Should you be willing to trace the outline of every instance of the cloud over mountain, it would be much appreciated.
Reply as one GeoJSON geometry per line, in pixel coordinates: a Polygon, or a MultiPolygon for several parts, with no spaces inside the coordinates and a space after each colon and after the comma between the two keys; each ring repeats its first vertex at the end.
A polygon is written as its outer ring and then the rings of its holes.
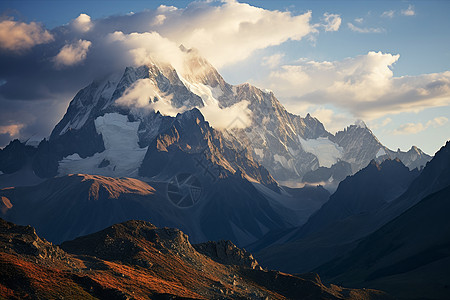
{"type": "MultiPolygon", "coordinates": [[[[0,101],[5,117],[1,119],[0,126],[18,125],[11,115],[30,114],[30,101],[42,101],[67,104],[76,91],[94,79],[128,66],[148,63],[153,59],[168,62],[181,72],[183,65],[183,54],[178,47],[182,44],[187,48],[194,47],[216,67],[233,64],[245,59],[256,50],[280,44],[288,40],[299,40],[311,33],[317,33],[317,26],[311,25],[311,11],[298,15],[294,15],[287,11],[269,10],[234,1],[223,2],[192,2],[185,8],[161,5],[159,8],[126,15],[117,15],[99,19],[93,19],[83,12],[67,24],[50,30],[35,22],[25,23],[8,18],[0,22],[0,65],[4,66],[0,69],[0,101]]],[[[30,120],[25,119],[23,126],[15,136],[29,136],[35,134],[38,127],[41,135],[48,133],[54,124],[30,128],[30,120]]],[[[60,105],[49,105],[46,113],[56,119],[60,117],[60,105]]],[[[339,18],[330,14],[327,18],[329,30],[335,30],[339,27],[337,23],[339,18]]]]}

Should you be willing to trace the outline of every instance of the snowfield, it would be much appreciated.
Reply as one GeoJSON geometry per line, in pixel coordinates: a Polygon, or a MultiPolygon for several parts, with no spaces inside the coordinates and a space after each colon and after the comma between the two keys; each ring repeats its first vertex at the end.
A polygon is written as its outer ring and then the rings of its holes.
{"type": "Polygon", "coordinates": [[[344,149],[331,141],[326,137],[320,137],[316,139],[307,139],[309,140],[302,139],[299,135],[299,140],[303,149],[307,152],[314,154],[318,159],[320,166],[325,167],[330,167],[339,160],[343,157],[344,149]]]}
{"type": "Polygon", "coordinates": [[[65,157],[59,164],[58,174],[62,175],[78,173],[118,177],[137,177],[139,168],[147,151],[147,147],[141,149],[138,144],[138,130],[140,122],[129,122],[127,116],[116,113],[109,113],[95,119],[95,124],[97,132],[102,135],[105,147],[105,151],[93,155],[92,157],[82,158],[76,153],[65,157]]]}

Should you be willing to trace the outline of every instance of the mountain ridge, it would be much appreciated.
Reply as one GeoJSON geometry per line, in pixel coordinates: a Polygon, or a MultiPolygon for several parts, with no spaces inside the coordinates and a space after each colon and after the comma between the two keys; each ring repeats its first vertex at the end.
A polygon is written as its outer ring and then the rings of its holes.
{"type": "Polygon", "coordinates": [[[158,228],[150,223],[134,220],[114,225],[96,233],[64,243],[59,247],[39,238],[32,227],[20,226],[0,220],[0,260],[2,264],[0,271],[0,287],[2,295],[14,298],[35,297],[39,298],[76,297],[87,299],[148,299],[149,296],[156,299],[203,299],[220,298],[224,299],[251,298],[291,299],[297,297],[311,299],[391,299],[387,294],[374,290],[347,289],[335,286],[327,287],[318,280],[312,280],[278,272],[262,270],[255,265],[246,266],[239,263],[242,250],[231,247],[234,251],[230,252],[229,257],[233,261],[239,262],[225,265],[216,262],[207,255],[197,252],[184,233],[177,229],[169,228],[158,228]]]}
{"type": "MultiPolygon", "coordinates": [[[[322,123],[308,113],[305,118],[289,113],[272,93],[264,91],[249,84],[231,85],[226,82],[213,66],[192,49],[182,48],[186,55],[184,71],[177,70],[169,64],[154,61],[144,66],[128,67],[123,71],[114,73],[92,83],[78,92],[71,102],[64,116],[53,130],[48,141],[44,140],[39,144],[35,153],[30,154],[34,172],[40,177],[45,178],[77,172],[60,168],[62,164],[69,161],[88,159],[105,152],[111,152],[118,145],[108,146],[107,128],[114,126],[124,133],[135,146],[128,151],[143,152],[136,158],[133,176],[137,178],[145,149],[158,135],[171,127],[176,114],[199,108],[201,113],[214,120],[218,113],[231,114],[228,127],[214,129],[223,133],[223,138],[235,152],[245,153],[247,158],[263,166],[278,183],[293,185],[302,182],[304,175],[321,167],[325,171],[312,177],[319,182],[336,184],[349,173],[348,166],[339,162],[351,164],[352,174],[364,167],[373,159],[399,158],[411,168],[420,167],[431,158],[414,147],[407,152],[392,151],[382,145],[366,126],[352,125],[334,135],[326,131],[322,123]],[[124,115],[108,122],[107,116],[112,114],[124,115]]],[[[0,151],[0,172],[9,173],[19,170],[11,170],[1,158],[8,152],[8,146],[0,151]]],[[[104,173],[105,169],[91,171],[106,176],[131,176],[127,174],[104,173]]]]}

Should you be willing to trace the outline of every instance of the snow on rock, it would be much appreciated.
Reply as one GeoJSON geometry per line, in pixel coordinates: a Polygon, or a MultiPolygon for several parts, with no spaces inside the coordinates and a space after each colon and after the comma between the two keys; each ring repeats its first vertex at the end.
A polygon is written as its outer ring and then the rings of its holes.
{"type": "Polygon", "coordinates": [[[326,167],[330,167],[339,160],[343,157],[344,149],[331,141],[326,137],[320,137],[316,139],[306,139],[308,140],[302,139],[299,135],[299,140],[303,149],[307,152],[314,154],[318,159],[320,166],[326,167]]]}
{"type": "Polygon", "coordinates": [[[255,153],[260,159],[264,158],[264,153],[263,149],[255,148],[253,149],[255,153]]]}
{"type": "Polygon", "coordinates": [[[29,139],[25,141],[25,145],[27,146],[31,146],[32,147],[37,148],[40,142],[45,138],[49,139],[47,138],[49,137],[33,136],[29,138],[29,139]]]}
{"type": "Polygon", "coordinates": [[[147,148],[140,148],[138,144],[138,129],[141,122],[129,122],[127,116],[116,113],[110,113],[95,119],[95,124],[97,132],[102,135],[105,147],[105,151],[93,155],[92,157],[82,158],[76,153],[63,158],[60,162],[58,171],[59,175],[78,173],[119,177],[137,177],[138,170],[146,153],[147,148]]]}
{"type": "Polygon", "coordinates": [[[357,121],[356,119],[355,125],[361,128],[367,128],[367,126],[363,120],[358,119],[357,121]]]}
{"type": "Polygon", "coordinates": [[[275,162],[277,162],[284,168],[290,170],[294,170],[292,171],[297,172],[294,164],[294,160],[291,158],[292,159],[287,159],[286,157],[282,155],[274,154],[273,158],[275,162]]]}
{"type": "Polygon", "coordinates": [[[386,155],[386,153],[384,149],[382,148],[380,148],[377,153],[376,156],[376,158],[379,158],[381,156],[386,155]]]}

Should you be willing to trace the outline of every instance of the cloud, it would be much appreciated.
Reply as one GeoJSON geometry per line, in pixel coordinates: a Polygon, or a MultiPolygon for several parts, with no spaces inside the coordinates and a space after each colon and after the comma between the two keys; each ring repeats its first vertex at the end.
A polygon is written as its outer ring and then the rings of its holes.
{"type": "Polygon", "coordinates": [[[11,124],[13,125],[0,126],[0,134],[7,134],[11,137],[13,138],[18,136],[20,131],[24,126],[24,124],[11,124]]]}
{"type": "Polygon", "coordinates": [[[442,117],[437,117],[427,122],[426,127],[434,127],[436,128],[444,125],[448,122],[448,118],[441,116],[442,117]]]}
{"type": "Polygon", "coordinates": [[[402,125],[393,131],[393,134],[396,135],[400,135],[415,134],[425,130],[427,128],[421,123],[408,123],[402,125]]]}
{"type": "Polygon", "coordinates": [[[364,33],[381,33],[385,31],[383,28],[364,28],[358,27],[353,24],[349,22],[347,24],[350,30],[355,31],[353,32],[364,33]]]}
{"type": "MultiPolygon", "coordinates": [[[[174,116],[189,109],[188,107],[184,107],[177,108],[172,105],[171,100],[173,95],[162,93],[152,80],[148,78],[144,78],[136,81],[126,90],[121,97],[116,100],[116,104],[122,106],[129,107],[137,113],[145,114],[149,111],[159,111],[162,115],[174,116]]],[[[229,107],[221,108],[217,99],[213,98],[212,93],[209,89],[205,89],[205,94],[199,94],[204,100],[205,105],[197,108],[201,111],[205,118],[214,128],[219,129],[245,128],[251,124],[251,112],[248,107],[250,101],[241,101],[229,107]],[[239,117],[240,122],[231,122],[239,117]]],[[[188,85],[188,88],[193,88],[188,85]]]]}
{"type": "Polygon", "coordinates": [[[182,112],[187,108],[174,108],[171,104],[171,95],[166,95],[160,92],[157,86],[148,77],[143,79],[140,79],[135,82],[125,91],[121,97],[116,100],[116,104],[123,106],[134,108],[136,110],[140,110],[145,113],[150,110],[159,111],[162,115],[175,116],[179,113],[182,112]]]}
{"type": "Polygon", "coordinates": [[[312,116],[320,120],[325,126],[328,131],[334,133],[344,128],[355,121],[352,117],[344,113],[336,113],[335,110],[329,109],[320,106],[311,112],[312,116]]]}
{"type": "Polygon", "coordinates": [[[370,120],[380,118],[387,114],[395,114],[403,112],[419,111],[430,107],[445,106],[450,105],[450,72],[439,73],[410,76],[394,77],[391,69],[400,56],[378,52],[369,52],[368,54],[333,62],[324,61],[320,62],[308,60],[300,60],[294,65],[284,65],[272,71],[267,78],[258,82],[257,84],[271,89],[290,108],[307,103],[311,105],[332,105],[350,113],[355,117],[370,120]]]}
{"type": "Polygon", "coordinates": [[[280,53],[276,53],[270,56],[263,57],[263,61],[262,64],[263,66],[267,66],[270,68],[274,68],[280,65],[281,61],[285,55],[286,54],[280,53]]]}
{"type": "Polygon", "coordinates": [[[388,11],[384,11],[381,15],[381,17],[388,18],[393,18],[395,13],[395,11],[394,10],[390,10],[388,11]]]}
{"type": "Polygon", "coordinates": [[[370,122],[369,125],[370,128],[375,130],[376,129],[381,128],[386,126],[392,122],[392,119],[388,117],[379,122],[370,122]]]}
{"type": "Polygon", "coordinates": [[[327,31],[338,31],[342,21],[340,15],[336,14],[334,14],[324,13],[324,22],[323,26],[326,32],[327,31]]]}
{"type": "Polygon", "coordinates": [[[355,18],[354,21],[360,24],[365,20],[362,18],[355,18]]]}
{"type": "Polygon", "coordinates": [[[54,58],[55,66],[59,68],[69,66],[75,65],[80,63],[86,59],[87,53],[92,43],[89,41],[81,39],[74,43],[65,45],[54,58]]]}
{"type": "Polygon", "coordinates": [[[248,107],[251,102],[244,100],[231,106],[223,108],[219,107],[218,102],[211,103],[200,109],[206,120],[210,123],[213,128],[218,129],[224,129],[245,128],[251,125],[251,117],[252,113],[248,107]],[[239,122],[233,122],[237,119],[239,119],[239,122]]]}
{"type": "Polygon", "coordinates": [[[153,20],[152,25],[157,26],[162,25],[166,19],[166,16],[162,14],[160,15],[155,16],[154,21],[153,20]]]}
{"type": "MultiPolygon", "coordinates": [[[[1,21],[0,45],[2,49],[22,49],[20,57],[0,50],[0,116],[0,126],[9,125],[2,117],[10,115],[23,121],[24,126],[20,132],[20,136],[32,134],[48,135],[49,131],[65,111],[69,102],[77,92],[95,79],[102,78],[107,74],[124,70],[127,66],[151,62],[151,58],[169,62],[183,75],[183,54],[178,47],[182,44],[187,48],[195,48],[216,67],[232,66],[254,54],[259,50],[278,45],[290,40],[298,41],[313,36],[326,27],[311,23],[311,11],[299,15],[286,11],[269,10],[234,1],[219,2],[203,1],[193,1],[184,8],[163,5],[155,10],[147,10],[124,15],[116,15],[92,20],[87,14],[81,14],[68,24],[53,28],[50,32],[37,23],[22,23],[11,20],[1,21]]],[[[339,17],[328,13],[329,29],[337,29],[339,17]]],[[[265,61],[276,68],[277,58],[265,61]]]]}
{"type": "Polygon", "coordinates": [[[430,120],[424,125],[421,123],[410,123],[404,124],[399,127],[392,132],[395,135],[402,135],[415,134],[423,131],[431,127],[435,128],[440,127],[444,125],[448,122],[448,118],[444,117],[440,116],[442,117],[437,117],[431,120],[430,120]]]}
{"type": "Polygon", "coordinates": [[[414,16],[416,14],[415,11],[414,7],[413,5],[409,5],[407,9],[401,10],[401,14],[405,16],[414,16]]]}
{"type": "Polygon", "coordinates": [[[288,40],[299,40],[317,30],[310,24],[311,12],[296,16],[292,16],[290,12],[272,11],[233,1],[228,1],[219,6],[212,6],[204,2],[193,2],[185,9],[170,10],[164,9],[166,18],[164,24],[157,30],[161,35],[186,46],[188,48],[194,47],[216,67],[220,67],[246,59],[256,50],[280,44],[288,40]]]}
{"type": "Polygon", "coordinates": [[[0,48],[5,50],[12,51],[20,51],[27,50],[31,48],[36,45],[47,43],[54,40],[53,35],[43,28],[40,24],[34,22],[28,23],[30,24],[15,21],[12,19],[8,19],[0,22],[0,48]]]}
{"type": "Polygon", "coordinates": [[[88,32],[93,27],[93,23],[91,21],[91,17],[88,15],[83,13],[79,15],[72,23],[73,28],[78,31],[84,33],[84,32],[88,32]]]}
{"type": "Polygon", "coordinates": [[[127,61],[131,61],[127,64],[133,64],[138,66],[148,64],[161,62],[172,65],[174,67],[182,74],[185,60],[185,54],[180,49],[178,44],[166,38],[162,37],[159,33],[155,32],[135,33],[125,34],[119,31],[113,33],[108,35],[107,39],[110,45],[114,47],[120,46],[122,56],[128,57],[127,61]]]}

